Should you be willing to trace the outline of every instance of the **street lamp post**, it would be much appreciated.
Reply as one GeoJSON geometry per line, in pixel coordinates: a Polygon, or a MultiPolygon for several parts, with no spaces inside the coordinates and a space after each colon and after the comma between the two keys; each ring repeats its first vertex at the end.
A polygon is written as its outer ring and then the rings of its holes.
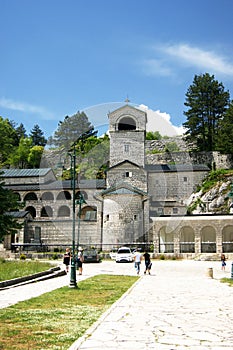
{"type": "Polygon", "coordinates": [[[72,180],[72,255],[71,264],[70,283],[70,288],[75,288],[77,287],[76,276],[75,256],[75,203],[75,192],[76,172],[76,154],[75,145],[74,143],[73,154],[69,154],[71,157],[72,180]]]}
{"type": "Polygon", "coordinates": [[[81,208],[82,204],[85,204],[86,203],[84,198],[81,192],[79,192],[79,198],[74,202],[77,204],[79,204],[78,222],[78,232],[77,243],[77,247],[79,247],[80,235],[80,228],[81,212],[81,208]]]}

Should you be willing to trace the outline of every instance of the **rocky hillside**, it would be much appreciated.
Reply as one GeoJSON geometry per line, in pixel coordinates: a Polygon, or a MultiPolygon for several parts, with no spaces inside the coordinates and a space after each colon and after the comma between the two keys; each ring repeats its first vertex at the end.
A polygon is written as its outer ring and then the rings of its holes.
{"type": "Polygon", "coordinates": [[[233,171],[228,171],[218,170],[220,171],[211,172],[208,177],[203,183],[199,191],[192,194],[187,203],[188,207],[188,212],[191,214],[226,214],[233,213],[233,186],[232,188],[233,180],[233,171]]]}

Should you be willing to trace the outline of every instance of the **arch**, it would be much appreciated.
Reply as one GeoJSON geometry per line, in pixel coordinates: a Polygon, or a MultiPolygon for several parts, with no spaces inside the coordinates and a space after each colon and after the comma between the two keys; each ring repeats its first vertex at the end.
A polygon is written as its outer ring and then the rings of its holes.
{"type": "Polygon", "coordinates": [[[71,200],[71,195],[69,191],[62,191],[60,192],[59,192],[56,199],[59,200],[71,200]]]}
{"type": "Polygon", "coordinates": [[[189,226],[185,226],[181,228],[180,233],[180,253],[194,253],[195,251],[195,234],[193,228],[189,226]]]}
{"type": "Polygon", "coordinates": [[[26,194],[24,198],[24,201],[31,201],[34,200],[32,201],[38,200],[38,198],[36,194],[37,193],[31,192],[30,192],[26,194]]]}
{"type": "Polygon", "coordinates": [[[202,228],[201,233],[201,252],[204,253],[216,253],[216,233],[215,229],[211,226],[206,226],[202,228]]]}
{"type": "Polygon", "coordinates": [[[166,228],[165,226],[161,228],[159,232],[159,252],[162,253],[174,253],[174,241],[173,234],[172,232],[168,232],[167,233],[166,228]]]}
{"type": "Polygon", "coordinates": [[[25,211],[28,211],[34,219],[36,216],[36,210],[33,206],[29,206],[25,208],[25,211]]]}
{"type": "Polygon", "coordinates": [[[64,205],[62,206],[58,209],[58,217],[69,217],[70,215],[70,208],[67,206],[64,205]]]}
{"type": "Polygon", "coordinates": [[[42,206],[41,213],[41,217],[53,217],[53,209],[49,206],[44,206],[43,208],[42,206]]]}
{"type": "Polygon", "coordinates": [[[124,130],[136,130],[136,124],[135,120],[131,117],[130,116],[126,116],[122,118],[119,121],[118,125],[118,129],[119,131],[124,130]]]}
{"type": "Polygon", "coordinates": [[[52,192],[44,192],[41,197],[41,200],[54,200],[54,196],[52,192]]]}
{"type": "Polygon", "coordinates": [[[233,252],[233,225],[228,225],[224,227],[222,231],[222,248],[224,253],[226,253],[233,252]]]}
{"type": "Polygon", "coordinates": [[[88,198],[88,196],[86,192],[82,190],[83,191],[77,191],[75,195],[75,199],[77,199],[77,201],[80,197],[80,193],[81,193],[84,199],[87,200],[88,198]]]}
{"type": "Polygon", "coordinates": [[[85,206],[81,211],[80,219],[82,219],[86,221],[96,221],[97,219],[97,208],[93,206],[94,207],[89,206],[85,206]]]}

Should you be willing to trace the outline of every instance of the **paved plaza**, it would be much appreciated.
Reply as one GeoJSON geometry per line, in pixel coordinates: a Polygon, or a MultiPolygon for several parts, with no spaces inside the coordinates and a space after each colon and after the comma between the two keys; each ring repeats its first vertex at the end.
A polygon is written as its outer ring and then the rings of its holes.
{"type": "MultiPolygon", "coordinates": [[[[233,350],[233,288],[219,281],[223,277],[231,277],[231,261],[227,262],[226,271],[221,271],[221,262],[189,261],[168,261],[153,261],[152,275],[144,275],[141,270],[141,277],[129,291],[120,298],[88,331],[71,346],[69,350],[132,350],[211,350],[233,350]],[[209,278],[209,268],[213,268],[213,278],[209,278]]],[[[5,307],[20,301],[60,287],[69,283],[69,276],[64,276],[55,279],[0,291],[1,299],[0,306],[5,307]]],[[[84,276],[77,276],[78,281],[99,273],[136,275],[134,264],[118,264],[113,261],[105,261],[99,264],[84,264],[84,276]]],[[[141,267],[144,268],[144,261],[141,267]]]]}

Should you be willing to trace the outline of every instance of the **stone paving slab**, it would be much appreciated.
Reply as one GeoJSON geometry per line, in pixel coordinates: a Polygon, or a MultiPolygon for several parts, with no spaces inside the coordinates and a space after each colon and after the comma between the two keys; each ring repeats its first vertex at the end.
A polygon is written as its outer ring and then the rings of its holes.
{"type": "MultiPolygon", "coordinates": [[[[220,262],[185,261],[153,261],[152,274],[144,276],[141,271],[141,277],[130,290],[126,293],[109,309],[101,317],[88,331],[71,346],[70,350],[147,350],[228,350],[233,349],[233,288],[218,281],[222,277],[231,277],[231,263],[227,262],[226,272],[222,271],[220,262]],[[209,268],[213,268],[213,279],[208,277],[209,268]]],[[[69,275],[55,279],[0,291],[0,307],[2,308],[69,284],[69,275]]],[[[87,278],[99,273],[112,274],[137,275],[133,264],[118,264],[113,261],[105,261],[99,264],[84,264],[84,276],[77,276],[77,281],[87,278]]]]}
{"type": "Polygon", "coordinates": [[[161,261],[153,263],[153,275],[142,276],[132,289],[107,311],[100,321],[95,324],[86,334],[71,346],[69,350],[96,350],[100,349],[109,350],[127,350],[132,349],[137,350],[211,350],[220,350],[233,349],[233,288],[218,281],[222,277],[230,277],[230,264],[225,272],[221,270],[219,262],[173,261],[161,261]],[[208,269],[213,268],[214,279],[209,278],[208,269]]]}

